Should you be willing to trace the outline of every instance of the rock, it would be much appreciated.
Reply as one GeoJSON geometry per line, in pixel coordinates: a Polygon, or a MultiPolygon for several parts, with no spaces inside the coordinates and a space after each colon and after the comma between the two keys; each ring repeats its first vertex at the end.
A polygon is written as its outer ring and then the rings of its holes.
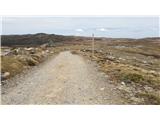
{"type": "Polygon", "coordinates": [[[153,70],[150,70],[149,73],[151,73],[153,75],[157,75],[159,73],[153,70]]]}
{"type": "Polygon", "coordinates": [[[143,61],[144,64],[147,64],[147,61],[143,61]]]}
{"type": "Polygon", "coordinates": [[[124,61],[127,60],[123,58],[120,58],[118,59],[124,61]]]}
{"type": "Polygon", "coordinates": [[[11,52],[15,55],[18,55],[20,52],[20,48],[16,48],[18,49],[15,49],[11,52]]]}
{"type": "Polygon", "coordinates": [[[105,57],[107,58],[106,59],[113,61],[115,60],[115,57],[109,55],[105,57]]]}
{"type": "Polygon", "coordinates": [[[101,72],[101,75],[104,75],[102,76],[107,75],[103,72],[101,72]]]}
{"type": "Polygon", "coordinates": [[[6,75],[6,77],[10,75],[10,73],[9,72],[5,72],[4,75],[5,77],[6,75]]]}
{"type": "Polygon", "coordinates": [[[125,85],[125,82],[121,82],[121,85],[125,85]]]}
{"type": "Polygon", "coordinates": [[[40,53],[43,55],[46,53],[43,51],[40,53]]]}
{"type": "Polygon", "coordinates": [[[103,98],[105,100],[110,100],[110,98],[105,98],[107,97],[103,98]]]}
{"type": "Polygon", "coordinates": [[[2,81],[3,79],[7,79],[10,75],[10,73],[9,72],[5,72],[1,74],[2,81]]]}
{"type": "Polygon", "coordinates": [[[104,76],[105,78],[109,78],[109,76],[107,75],[104,76]]]}
{"type": "Polygon", "coordinates": [[[46,48],[48,44],[44,44],[39,47],[41,48],[46,48]]]}
{"type": "Polygon", "coordinates": [[[145,100],[143,98],[139,98],[132,96],[134,97],[132,97],[129,99],[137,103],[141,103],[145,100]]]}
{"type": "Polygon", "coordinates": [[[101,50],[98,51],[101,53],[103,53],[103,51],[101,50]]]}
{"type": "Polygon", "coordinates": [[[17,49],[14,49],[12,52],[13,55],[18,55],[17,49]]]}
{"type": "Polygon", "coordinates": [[[115,61],[116,63],[120,63],[120,61],[118,60],[115,61]]]}
{"type": "Polygon", "coordinates": [[[152,92],[154,89],[153,88],[148,86],[144,86],[145,91],[150,92],[152,92]]]}
{"type": "Polygon", "coordinates": [[[148,71],[153,74],[156,74],[156,72],[152,70],[148,71]]]}
{"type": "Polygon", "coordinates": [[[37,61],[38,62],[39,62],[43,59],[41,55],[39,54],[34,54],[30,57],[33,59],[37,61]]]}
{"type": "Polygon", "coordinates": [[[106,88],[102,87],[104,88],[100,88],[101,92],[102,91],[106,88]]]}
{"type": "Polygon", "coordinates": [[[30,50],[30,54],[35,54],[35,51],[33,49],[31,52],[30,50]]]}
{"type": "Polygon", "coordinates": [[[82,52],[85,52],[87,50],[83,49],[82,52]]]}
{"type": "Polygon", "coordinates": [[[107,58],[114,59],[116,58],[112,56],[107,56],[107,58]]]}
{"type": "Polygon", "coordinates": [[[34,49],[31,47],[29,48],[25,48],[25,50],[30,51],[34,49]]]}
{"type": "Polygon", "coordinates": [[[128,93],[132,93],[131,88],[123,85],[120,85],[118,88],[119,90],[124,91],[128,93]]]}
{"type": "Polygon", "coordinates": [[[44,51],[47,53],[49,53],[49,50],[44,51]]]}
{"type": "Polygon", "coordinates": [[[29,66],[34,66],[38,64],[38,61],[37,61],[32,58],[27,58],[27,60],[26,60],[29,66]]]}

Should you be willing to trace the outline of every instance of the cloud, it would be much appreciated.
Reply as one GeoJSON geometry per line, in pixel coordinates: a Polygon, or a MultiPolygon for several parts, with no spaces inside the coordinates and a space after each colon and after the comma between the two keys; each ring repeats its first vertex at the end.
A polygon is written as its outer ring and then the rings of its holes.
{"type": "Polygon", "coordinates": [[[96,30],[103,32],[107,31],[108,30],[104,28],[100,28],[96,30]]]}
{"type": "Polygon", "coordinates": [[[81,29],[76,29],[75,31],[79,32],[83,32],[85,30],[81,29]]]}

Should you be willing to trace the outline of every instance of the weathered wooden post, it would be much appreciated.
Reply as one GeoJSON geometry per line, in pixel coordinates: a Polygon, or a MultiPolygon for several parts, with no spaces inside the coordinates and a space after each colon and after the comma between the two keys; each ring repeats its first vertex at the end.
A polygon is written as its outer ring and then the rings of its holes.
{"type": "Polygon", "coordinates": [[[94,43],[94,34],[92,34],[92,58],[94,58],[94,48],[95,50],[94,46],[95,48],[94,43]]]}

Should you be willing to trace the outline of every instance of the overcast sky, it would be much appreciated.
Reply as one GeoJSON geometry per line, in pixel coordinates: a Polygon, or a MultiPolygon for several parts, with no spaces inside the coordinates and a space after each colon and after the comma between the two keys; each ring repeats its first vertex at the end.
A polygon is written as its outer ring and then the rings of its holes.
{"type": "Polygon", "coordinates": [[[72,17],[66,16],[62,17],[51,16],[53,17],[44,16],[40,16],[42,17],[3,17],[2,22],[2,34],[24,34],[45,33],[56,34],[69,35],[73,35],[90,36],[93,32],[95,36],[108,37],[125,37],[134,38],[151,37],[155,37],[159,36],[159,18],[157,17],[106,17],[85,17],[87,16],[72,17]]]}

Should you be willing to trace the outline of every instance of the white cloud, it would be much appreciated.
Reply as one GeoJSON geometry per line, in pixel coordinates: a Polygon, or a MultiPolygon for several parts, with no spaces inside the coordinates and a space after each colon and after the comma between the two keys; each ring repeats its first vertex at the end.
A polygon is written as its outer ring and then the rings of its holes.
{"type": "Polygon", "coordinates": [[[83,32],[85,30],[81,29],[76,29],[75,31],[79,32],[83,32]]]}
{"type": "Polygon", "coordinates": [[[104,32],[108,30],[104,28],[100,28],[96,30],[100,31],[104,32]]]}

